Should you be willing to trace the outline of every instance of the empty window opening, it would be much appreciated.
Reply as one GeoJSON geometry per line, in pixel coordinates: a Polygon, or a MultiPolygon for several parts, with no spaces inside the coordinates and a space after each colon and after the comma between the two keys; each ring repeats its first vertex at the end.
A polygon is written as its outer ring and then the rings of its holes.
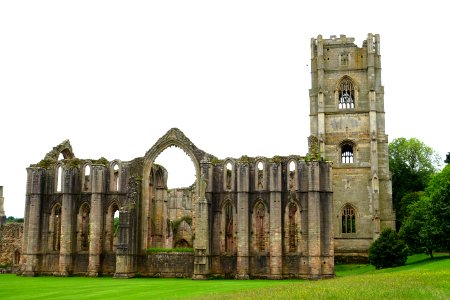
{"type": "Polygon", "coordinates": [[[348,205],[343,208],[341,217],[342,225],[342,233],[356,233],[356,220],[355,211],[352,206],[348,205]]]}
{"type": "Polygon", "coordinates": [[[341,151],[341,162],[344,164],[349,164],[354,162],[353,147],[353,146],[349,144],[346,144],[342,146],[341,151]]]}
{"type": "Polygon", "coordinates": [[[153,163],[163,166],[167,172],[167,186],[169,189],[185,187],[190,187],[195,183],[196,179],[196,170],[192,160],[183,150],[175,146],[170,147],[161,152],[158,156],[153,163]]]}
{"type": "Polygon", "coordinates": [[[119,169],[120,169],[118,164],[114,164],[113,169],[113,190],[115,191],[119,191],[120,183],[120,174],[119,169]]]}
{"type": "Polygon", "coordinates": [[[259,161],[257,164],[257,173],[258,171],[257,178],[258,181],[257,184],[258,189],[263,189],[264,185],[263,183],[264,179],[264,166],[263,162],[259,161]]]}
{"type": "Polygon", "coordinates": [[[227,162],[226,167],[226,185],[227,189],[231,189],[232,187],[232,170],[233,172],[232,164],[229,162],[227,162]]]}
{"type": "Polygon", "coordinates": [[[58,156],[58,161],[62,161],[64,158],[63,154],[61,152],[58,156]]]}
{"type": "Polygon", "coordinates": [[[350,78],[344,78],[341,82],[339,88],[339,109],[352,109],[355,107],[354,94],[354,88],[353,83],[350,78]]]}
{"type": "Polygon", "coordinates": [[[288,182],[288,188],[290,191],[294,190],[295,186],[295,177],[296,165],[294,161],[290,161],[289,165],[288,182]]]}
{"type": "Polygon", "coordinates": [[[83,187],[84,191],[88,191],[90,186],[90,175],[91,169],[89,165],[86,165],[84,171],[84,182],[83,187]]]}
{"type": "Polygon", "coordinates": [[[61,192],[62,190],[62,167],[60,166],[58,166],[57,173],[57,192],[61,192]]]}
{"type": "Polygon", "coordinates": [[[109,207],[108,212],[106,218],[106,224],[105,229],[106,233],[105,240],[105,251],[111,252],[116,250],[117,245],[118,243],[119,221],[119,208],[117,204],[114,204],[109,207]]]}

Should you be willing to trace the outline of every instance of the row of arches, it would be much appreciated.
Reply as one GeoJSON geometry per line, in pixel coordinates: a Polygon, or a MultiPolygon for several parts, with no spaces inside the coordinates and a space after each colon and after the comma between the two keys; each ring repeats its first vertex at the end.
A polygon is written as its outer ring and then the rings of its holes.
{"type": "MultiPolygon", "coordinates": [[[[269,252],[270,226],[270,215],[269,210],[264,201],[258,200],[252,208],[250,214],[250,244],[251,252],[255,254],[265,254],[269,252]]],[[[300,251],[302,235],[301,226],[301,208],[299,204],[294,201],[290,201],[285,208],[284,216],[284,248],[287,253],[296,253],[300,251]]],[[[221,210],[220,243],[222,254],[232,254],[236,253],[236,235],[238,226],[236,209],[231,200],[226,200],[222,206],[221,210]]]]}
{"type": "MultiPolygon", "coordinates": [[[[86,202],[80,206],[77,212],[76,219],[76,248],[77,252],[89,251],[90,235],[90,205],[86,202]]],[[[105,224],[103,242],[104,242],[103,249],[106,252],[115,252],[115,243],[117,245],[119,217],[119,207],[117,203],[113,202],[108,208],[104,218],[105,224]]],[[[55,252],[59,252],[61,249],[62,221],[62,207],[60,203],[55,203],[51,209],[48,226],[49,232],[48,249],[55,252]]]]}
{"type": "MultiPolygon", "coordinates": [[[[262,160],[256,160],[255,165],[255,190],[261,190],[266,189],[267,182],[266,163],[262,160]]],[[[224,164],[224,189],[229,191],[234,189],[233,183],[235,178],[235,171],[234,173],[235,164],[233,160],[227,159],[224,164]]],[[[295,179],[297,172],[298,167],[297,163],[294,159],[290,159],[287,164],[288,184],[288,189],[293,191],[296,187],[295,183],[295,179]]]]}
{"type": "MultiPolygon", "coordinates": [[[[120,185],[121,170],[120,163],[121,162],[115,161],[110,164],[110,186],[109,190],[114,192],[118,192],[121,190],[120,185]]],[[[87,163],[82,168],[81,178],[82,192],[91,192],[92,188],[91,171],[92,167],[91,164],[87,163]]],[[[56,177],[55,182],[56,188],[56,192],[62,192],[63,164],[59,163],[56,168],[56,177]]]]}

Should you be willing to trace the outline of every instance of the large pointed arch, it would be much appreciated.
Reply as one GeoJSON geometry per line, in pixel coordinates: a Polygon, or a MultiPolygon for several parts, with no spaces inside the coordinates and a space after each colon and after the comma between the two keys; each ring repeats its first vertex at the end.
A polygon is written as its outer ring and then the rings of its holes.
{"type": "Polygon", "coordinates": [[[63,142],[56,146],[49,152],[46,155],[44,159],[57,161],[60,154],[62,154],[65,160],[66,159],[73,159],[75,156],[73,152],[72,147],[69,140],[64,140],[63,142]]]}
{"type": "Polygon", "coordinates": [[[212,156],[196,147],[184,134],[182,131],[177,128],[172,128],[153,145],[150,150],[148,150],[144,157],[143,175],[142,198],[143,196],[141,215],[142,213],[142,228],[141,232],[142,236],[142,249],[149,248],[147,236],[148,238],[149,219],[147,215],[149,212],[150,205],[149,201],[150,191],[150,181],[152,168],[155,160],[159,154],[169,147],[176,146],[185,152],[190,158],[194,164],[196,176],[195,184],[196,188],[195,192],[197,199],[200,192],[200,185],[198,183],[201,176],[200,161],[206,157],[210,157],[212,156]]]}

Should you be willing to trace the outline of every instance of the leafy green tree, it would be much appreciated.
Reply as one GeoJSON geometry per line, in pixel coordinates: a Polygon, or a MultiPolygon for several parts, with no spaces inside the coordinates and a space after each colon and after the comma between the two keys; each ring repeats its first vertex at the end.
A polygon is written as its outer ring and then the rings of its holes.
{"type": "Polygon", "coordinates": [[[419,199],[408,206],[408,216],[404,221],[400,230],[399,235],[407,244],[410,250],[414,253],[421,253],[425,252],[433,258],[433,250],[437,248],[437,242],[436,242],[438,235],[435,229],[436,220],[435,219],[431,212],[431,206],[432,208],[431,199],[423,195],[419,199]]]}
{"type": "Polygon", "coordinates": [[[390,228],[388,228],[382,231],[378,239],[373,242],[369,249],[369,262],[376,267],[376,269],[384,268],[401,266],[405,264],[407,259],[408,253],[408,249],[405,243],[399,236],[396,231],[390,228]]]}
{"type": "Polygon", "coordinates": [[[401,200],[407,194],[411,192],[424,191],[430,179],[431,175],[435,173],[440,164],[441,160],[439,156],[432,148],[415,138],[408,139],[404,138],[396,138],[389,145],[389,163],[392,174],[393,196],[393,205],[397,215],[397,228],[400,228],[406,209],[402,207],[401,200]]]}
{"type": "Polygon", "coordinates": [[[429,196],[431,204],[430,213],[434,221],[433,228],[437,236],[436,243],[442,248],[450,250],[450,165],[447,165],[442,171],[432,177],[426,190],[427,195],[429,196]]]}

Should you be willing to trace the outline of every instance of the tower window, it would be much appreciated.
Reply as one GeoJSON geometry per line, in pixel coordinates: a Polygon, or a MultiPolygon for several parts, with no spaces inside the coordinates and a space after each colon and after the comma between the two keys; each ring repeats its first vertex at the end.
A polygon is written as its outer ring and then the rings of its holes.
{"type": "Polygon", "coordinates": [[[344,144],[341,149],[341,163],[345,164],[349,164],[354,162],[353,150],[353,146],[349,144],[344,144]]]}
{"type": "Polygon", "coordinates": [[[352,80],[346,77],[341,80],[341,82],[339,88],[339,109],[353,109],[355,106],[354,88],[352,80]]]}
{"type": "Polygon", "coordinates": [[[342,233],[356,233],[356,220],[355,211],[353,207],[349,205],[347,205],[343,208],[341,216],[342,228],[342,233]]]}

